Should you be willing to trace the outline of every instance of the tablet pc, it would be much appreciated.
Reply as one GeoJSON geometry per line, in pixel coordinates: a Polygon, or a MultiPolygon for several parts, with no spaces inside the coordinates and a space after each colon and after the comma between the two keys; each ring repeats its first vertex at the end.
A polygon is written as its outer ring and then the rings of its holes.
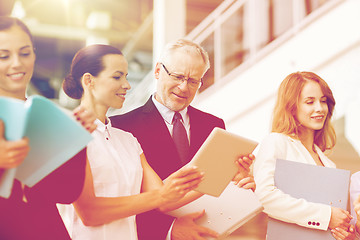
{"type": "Polygon", "coordinates": [[[257,142],[229,132],[223,129],[215,127],[193,158],[187,165],[193,166],[197,166],[201,172],[204,172],[204,179],[195,190],[199,192],[217,197],[221,194],[237,172],[238,168],[235,162],[240,155],[247,155],[253,152],[253,151],[257,145],[257,142]]]}

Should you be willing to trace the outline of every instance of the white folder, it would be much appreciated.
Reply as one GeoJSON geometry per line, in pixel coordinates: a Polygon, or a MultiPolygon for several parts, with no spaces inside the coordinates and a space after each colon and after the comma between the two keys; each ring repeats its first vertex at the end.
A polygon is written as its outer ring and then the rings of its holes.
{"type": "MultiPolygon", "coordinates": [[[[199,219],[195,222],[200,225],[216,231],[219,235],[219,239],[223,239],[255,216],[263,210],[263,208],[256,195],[252,191],[252,190],[240,188],[231,182],[219,197],[215,197],[207,195],[204,195],[198,199],[176,210],[167,213],[176,217],[180,217],[195,212],[199,212],[205,209],[205,214],[199,219]]],[[[214,239],[209,237],[204,237],[208,239],[214,239]]]]}
{"type": "MultiPolygon", "coordinates": [[[[349,187],[350,171],[346,170],[324,167],[301,163],[285,160],[277,159],[274,179],[276,187],[286,193],[296,198],[302,198],[310,202],[321,203],[341,208],[346,210],[348,199],[348,191],[349,187]]],[[[269,219],[267,233],[267,240],[333,240],[330,230],[325,231],[303,227],[298,225],[276,220],[270,217],[269,219]]]]}

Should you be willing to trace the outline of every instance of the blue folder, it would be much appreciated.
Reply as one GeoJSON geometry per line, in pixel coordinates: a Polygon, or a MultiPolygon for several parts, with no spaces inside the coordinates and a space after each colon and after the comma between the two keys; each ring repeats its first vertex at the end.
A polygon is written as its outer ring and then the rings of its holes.
{"type": "Polygon", "coordinates": [[[0,196],[6,197],[10,192],[14,177],[29,187],[33,186],[42,179],[67,161],[85,147],[92,138],[89,132],[86,131],[66,110],[61,108],[51,101],[41,96],[30,96],[26,102],[12,98],[0,97],[0,118],[4,122],[5,128],[5,138],[8,140],[18,140],[25,136],[29,138],[30,150],[28,155],[19,167],[6,171],[0,186],[0,196]]]}
{"type": "MultiPolygon", "coordinates": [[[[302,198],[310,202],[326,204],[346,210],[348,201],[348,195],[350,175],[350,171],[341,169],[330,168],[295,162],[286,160],[277,159],[274,178],[276,187],[286,193],[296,198],[302,198]]],[[[288,223],[271,218],[269,218],[267,233],[267,240],[333,240],[330,230],[325,231],[303,227],[295,224],[288,223]]]]}

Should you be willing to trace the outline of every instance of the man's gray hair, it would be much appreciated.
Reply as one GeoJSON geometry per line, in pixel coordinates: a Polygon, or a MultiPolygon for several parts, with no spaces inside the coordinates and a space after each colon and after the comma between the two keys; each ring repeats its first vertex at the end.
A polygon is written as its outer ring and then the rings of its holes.
{"type": "Polygon", "coordinates": [[[210,67],[210,62],[208,54],[200,45],[196,43],[189,40],[183,39],[178,39],[178,40],[168,43],[165,47],[161,55],[160,60],[161,63],[165,63],[167,58],[172,55],[171,54],[177,50],[181,50],[190,53],[199,54],[202,58],[204,62],[205,68],[204,74],[205,74],[210,67]]]}

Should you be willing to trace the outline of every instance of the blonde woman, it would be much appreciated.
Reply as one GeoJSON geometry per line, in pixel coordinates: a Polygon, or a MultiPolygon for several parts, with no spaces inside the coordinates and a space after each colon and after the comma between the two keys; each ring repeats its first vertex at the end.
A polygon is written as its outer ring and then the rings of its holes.
{"type": "Polygon", "coordinates": [[[331,89],[324,80],[314,73],[310,72],[296,72],[287,76],[282,82],[279,88],[273,115],[272,132],[263,140],[259,146],[254,165],[254,176],[257,187],[256,192],[264,206],[264,210],[270,217],[287,222],[297,224],[303,227],[321,230],[331,229],[334,237],[338,239],[354,239],[354,227],[350,225],[351,216],[347,211],[324,204],[309,202],[305,200],[291,197],[275,187],[274,182],[274,175],[276,159],[284,159],[314,165],[335,168],[335,164],[323,152],[334,147],[336,138],[334,129],[331,123],[335,102],[331,89]]]}

